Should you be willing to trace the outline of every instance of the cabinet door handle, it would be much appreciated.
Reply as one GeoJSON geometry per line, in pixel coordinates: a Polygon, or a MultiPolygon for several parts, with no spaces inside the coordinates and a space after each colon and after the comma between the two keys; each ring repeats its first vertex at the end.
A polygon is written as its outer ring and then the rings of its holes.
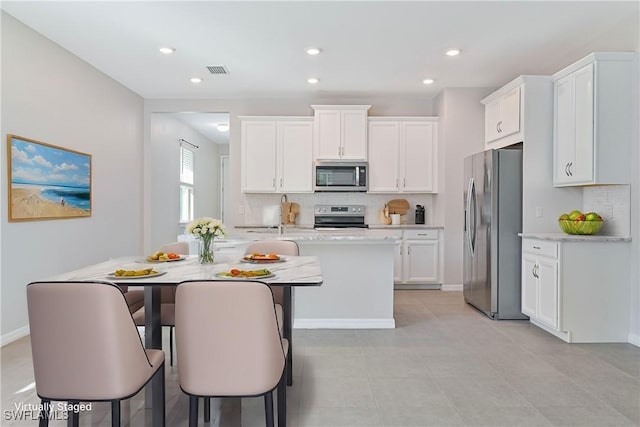
{"type": "Polygon", "coordinates": [[[571,161],[569,164],[569,175],[572,176],[573,176],[572,169],[573,164],[571,161]]]}
{"type": "Polygon", "coordinates": [[[535,271],[535,263],[534,266],[532,268],[532,275],[535,279],[536,276],[535,271]]]}
{"type": "Polygon", "coordinates": [[[502,126],[501,128],[502,122],[503,121],[499,121],[498,124],[498,132],[501,133],[502,131],[502,126]]]}
{"type": "Polygon", "coordinates": [[[418,236],[427,236],[427,234],[425,233],[417,233],[418,236]]]}
{"type": "Polygon", "coordinates": [[[407,246],[407,255],[410,255],[410,246],[407,246]]]}
{"type": "Polygon", "coordinates": [[[272,184],[274,189],[276,188],[276,178],[273,178],[273,180],[272,184]]]}
{"type": "Polygon", "coordinates": [[[565,173],[568,177],[569,175],[568,169],[569,167],[569,163],[566,163],[565,168],[565,173]]]}
{"type": "Polygon", "coordinates": [[[403,187],[406,187],[406,178],[403,178],[403,187]]]}
{"type": "Polygon", "coordinates": [[[542,249],[538,246],[533,246],[533,249],[539,249],[537,250],[542,249]]]}
{"type": "Polygon", "coordinates": [[[536,274],[535,273],[536,278],[539,278],[539,265],[536,264],[535,266],[535,270],[536,274]]]}
{"type": "Polygon", "coordinates": [[[280,187],[283,187],[283,178],[280,178],[280,187]]]}
{"type": "Polygon", "coordinates": [[[496,125],[496,132],[499,133],[500,133],[500,129],[499,126],[500,122],[497,122],[496,125]]]}
{"type": "Polygon", "coordinates": [[[395,187],[398,188],[399,186],[399,182],[398,178],[396,178],[396,182],[395,187]]]}

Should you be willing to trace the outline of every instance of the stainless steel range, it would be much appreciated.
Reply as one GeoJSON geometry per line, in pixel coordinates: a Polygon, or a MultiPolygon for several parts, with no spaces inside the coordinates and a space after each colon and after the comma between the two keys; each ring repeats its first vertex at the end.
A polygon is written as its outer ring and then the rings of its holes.
{"type": "Polygon", "coordinates": [[[320,228],[324,229],[331,228],[337,229],[352,228],[369,228],[365,221],[365,205],[316,205],[314,208],[314,228],[320,228]]]}

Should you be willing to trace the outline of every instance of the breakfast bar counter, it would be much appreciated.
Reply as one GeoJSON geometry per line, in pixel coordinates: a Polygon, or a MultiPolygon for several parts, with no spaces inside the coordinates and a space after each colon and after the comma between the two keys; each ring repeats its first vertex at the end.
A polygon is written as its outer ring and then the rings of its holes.
{"type": "MultiPolygon", "coordinates": [[[[300,249],[300,255],[318,257],[323,275],[323,286],[316,288],[297,288],[293,290],[293,324],[294,328],[311,329],[317,328],[354,329],[366,329],[395,328],[395,321],[393,317],[394,263],[394,249],[398,238],[376,230],[358,230],[354,229],[317,231],[313,229],[297,228],[285,228],[284,233],[280,235],[275,229],[246,229],[240,228],[231,233],[232,239],[237,242],[244,240],[250,241],[270,239],[283,239],[296,241],[300,249]]],[[[236,248],[243,245],[238,243],[236,248]]]]}

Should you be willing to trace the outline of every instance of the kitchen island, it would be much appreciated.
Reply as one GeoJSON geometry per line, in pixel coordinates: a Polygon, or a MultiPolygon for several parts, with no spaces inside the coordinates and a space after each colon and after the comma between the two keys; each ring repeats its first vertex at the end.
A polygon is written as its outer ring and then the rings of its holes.
{"type": "MultiPolygon", "coordinates": [[[[294,289],[293,302],[294,328],[312,329],[317,328],[350,329],[368,329],[395,328],[395,321],[393,317],[394,283],[393,275],[394,261],[394,250],[397,238],[370,230],[326,231],[320,232],[310,229],[288,229],[282,234],[278,234],[277,230],[263,229],[237,229],[232,232],[229,241],[233,242],[234,250],[243,252],[250,241],[273,239],[283,239],[297,241],[301,255],[318,256],[323,273],[323,286],[316,289],[294,289]]],[[[223,245],[221,241],[221,250],[226,250],[223,245]]]]}

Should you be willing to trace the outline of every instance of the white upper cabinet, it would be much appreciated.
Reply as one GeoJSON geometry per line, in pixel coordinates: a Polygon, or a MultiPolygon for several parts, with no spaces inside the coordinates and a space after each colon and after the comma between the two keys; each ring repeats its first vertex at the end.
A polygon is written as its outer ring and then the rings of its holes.
{"type": "Polygon", "coordinates": [[[319,160],[367,160],[367,112],[371,105],[312,105],[314,112],[314,159],[319,160]]]}
{"type": "Polygon", "coordinates": [[[554,171],[553,180],[554,186],[566,186],[604,184],[624,184],[630,182],[630,167],[631,145],[633,140],[634,118],[637,114],[632,94],[637,90],[637,55],[633,53],[594,53],[559,72],[554,75],[554,171]]]}
{"type": "Polygon", "coordinates": [[[497,148],[517,142],[523,141],[517,137],[521,130],[521,86],[511,88],[502,88],[481,101],[485,106],[485,143],[488,148],[497,148]]]}
{"type": "Polygon", "coordinates": [[[276,161],[277,157],[276,150],[277,143],[276,134],[276,121],[266,121],[242,120],[241,125],[241,148],[242,192],[274,192],[276,189],[276,161]]]}
{"type": "Polygon", "coordinates": [[[241,165],[242,191],[247,193],[298,192],[312,192],[312,164],[313,120],[309,118],[269,117],[241,117],[241,165]]]}
{"type": "Polygon", "coordinates": [[[401,124],[401,151],[402,155],[401,162],[402,192],[436,192],[437,148],[437,121],[411,122],[403,121],[401,124]]]}
{"type": "Polygon", "coordinates": [[[312,192],[313,188],[313,162],[312,158],[313,124],[312,119],[307,120],[289,121],[278,121],[277,126],[277,136],[278,142],[277,149],[279,158],[277,163],[278,191],[283,192],[312,192]]]}
{"type": "Polygon", "coordinates": [[[427,193],[436,192],[437,162],[437,118],[370,117],[369,122],[368,148],[369,154],[369,193],[393,193],[397,192],[414,193],[427,193]]]}
{"type": "Polygon", "coordinates": [[[369,192],[399,192],[400,166],[400,123],[397,121],[375,121],[372,117],[369,122],[368,140],[369,166],[369,192]]]}

